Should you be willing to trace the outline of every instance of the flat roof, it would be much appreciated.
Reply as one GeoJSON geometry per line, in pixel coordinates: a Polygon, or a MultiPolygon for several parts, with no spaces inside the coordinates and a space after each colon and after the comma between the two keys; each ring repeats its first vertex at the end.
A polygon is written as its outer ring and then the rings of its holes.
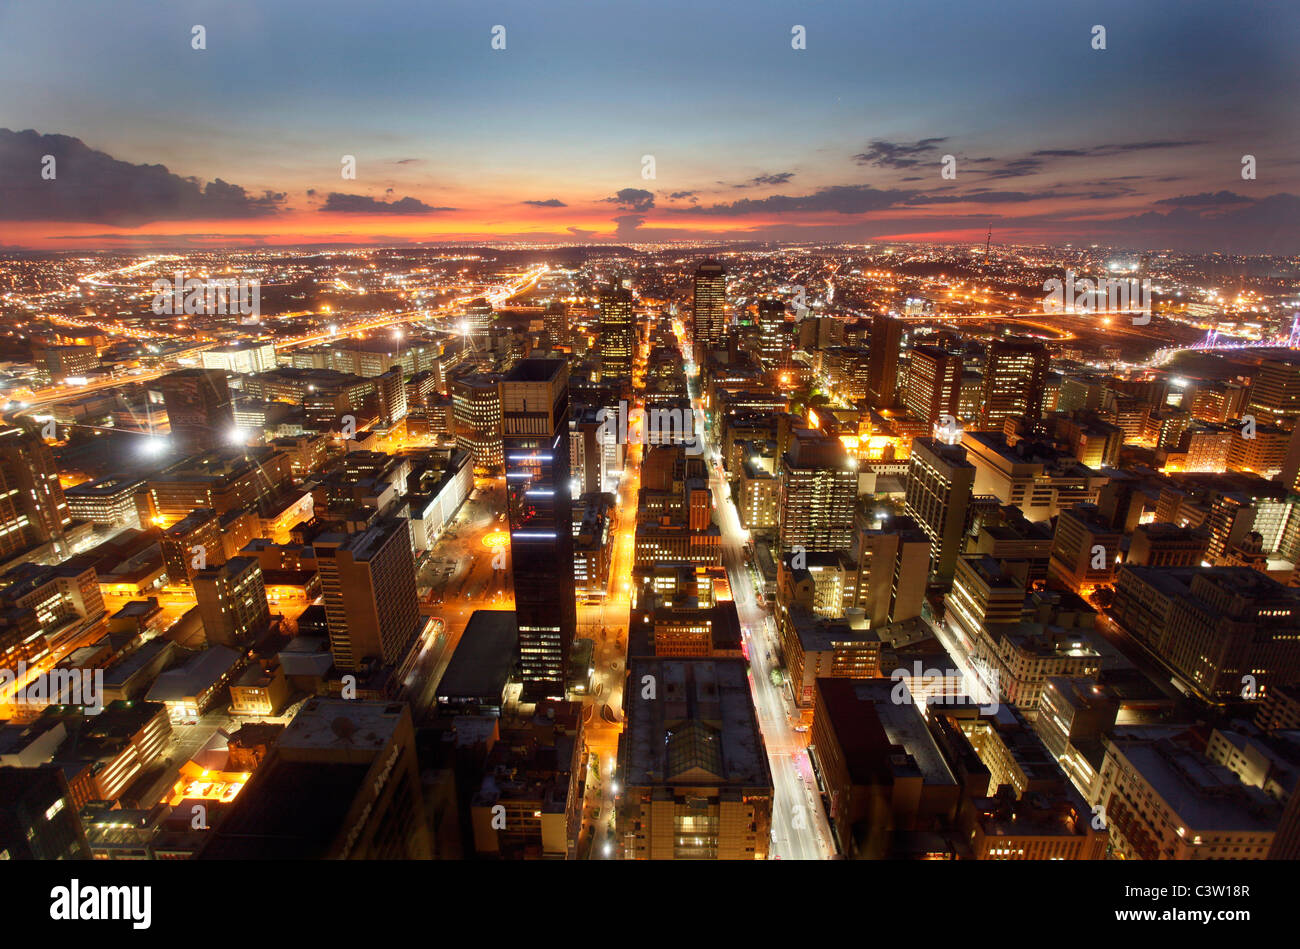
{"type": "Polygon", "coordinates": [[[318,859],[324,857],[331,844],[343,830],[343,823],[371,768],[371,763],[332,763],[292,761],[277,758],[260,768],[213,833],[213,838],[199,855],[201,859],[318,859]]]}
{"type": "Polygon", "coordinates": [[[691,786],[772,789],[772,780],[764,744],[751,699],[747,664],[741,659],[672,659],[652,657],[630,660],[631,681],[639,685],[628,691],[627,723],[620,741],[620,761],[628,786],[691,786]],[[655,699],[644,698],[640,683],[649,675],[656,681],[655,699]]]}
{"type": "Polygon", "coordinates": [[[476,610],[472,614],[436,690],[437,698],[460,699],[473,699],[485,697],[499,697],[504,691],[515,662],[518,643],[518,623],[515,611],[497,610],[476,610]]]}
{"type": "Polygon", "coordinates": [[[884,776],[915,771],[927,785],[956,785],[956,781],[916,704],[895,702],[893,695],[897,682],[891,678],[838,678],[819,677],[816,684],[829,717],[831,726],[840,744],[853,783],[863,785],[880,783],[884,776]],[[899,752],[909,756],[909,762],[898,761],[899,752]]]}
{"type": "Polygon", "coordinates": [[[381,750],[391,742],[406,709],[405,705],[391,702],[317,698],[309,701],[300,709],[286,729],[278,744],[280,749],[366,749],[381,750]]]}

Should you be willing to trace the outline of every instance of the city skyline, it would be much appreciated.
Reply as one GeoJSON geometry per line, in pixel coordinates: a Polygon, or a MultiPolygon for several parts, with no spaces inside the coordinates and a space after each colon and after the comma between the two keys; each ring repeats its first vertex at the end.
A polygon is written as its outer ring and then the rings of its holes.
{"type": "Polygon", "coordinates": [[[668,240],[901,241],[996,243],[1100,243],[1142,249],[1292,254],[1300,244],[1300,185],[1295,96],[1296,62],[1285,39],[1300,13],[1287,7],[1238,8],[1233,31],[1215,4],[1004,5],[994,17],[953,2],[896,10],[724,6],[701,10],[678,2],[614,11],[507,4],[491,11],[394,3],[378,11],[336,4],[296,6],[173,9],[164,15],[74,2],[49,11],[15,4],[0,13],[0,81],[19,92],[0,106],[0,250],[126,249],[489,241],[648,243],[668,240]],[[56,178],[40,177],[46,154],[56,157],[56,178]],[[355,158],[356,178],[342,177],[343,156],[355,158]],[[193,26],[204,27],[204,49],[192,49],[193,26]],[[1094,49],[1094,26],[1105,26],[1105,49],[1094,49]],[[1243,156],[1253,156],[1254,178],[1243,178],[1243,156]]]}
{"type": "Polygon", "coordinates": [[[339,939],[350,922],[382,942],[394,924],[573,917],[573,932],[636,920],[641,860],[653,901],[686,892],[739,927],[858,903],[865,888],[884,892],[886,938],[956,919],[1042,933],[1145,921],[1247,923],[1286,903],[1277,862],[1300,860],[1300,103],[1300,5],[1202,0],[920,0],[900,5],[823,2],[295,0],[62,0],[0,6],[0,362],[0,862],[18,923],[94,920],[181,934],[294,919],[297,940],[339,939]],[[836,887],[786,887],[777,861],[823,862],[836,887]],[[757,871],[769,885],[758,900],[725,890],[757,871]]]}

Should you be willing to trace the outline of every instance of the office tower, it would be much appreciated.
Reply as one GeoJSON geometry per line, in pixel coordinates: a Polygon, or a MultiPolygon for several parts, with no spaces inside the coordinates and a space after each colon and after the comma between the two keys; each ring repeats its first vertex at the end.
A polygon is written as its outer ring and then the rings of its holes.
{"type": "Polygon", "coordinates": [[[864,610],[872,628],[898,622],[920,615],[928,580],[931,548],[929,538],[911,518],[901,517],[892,520],[880,529],[861,531],[859,535],[858,567],[853,606],[864,610]]]}
{"type": "Polygon", "coordinates": [[[250,557],[238,557],[212,568],[199,571],[193,577],[193,589],[208,644],[240,648],[252,644],[270,624],[270,612],[261,568],[257,560],[250,557]]]}
{"type": "Polygon", "coordinates": [[[784,301],[774,299],[763,299],[758,302],[758,321],[760,336],[760,353],[763,363],[770,369],[783,369],[789,365],[792,350],[793,338],[786,326],[784,301]]]}
{"type": "Polygon", "coordinates": [[[1049,585],[1063,587],[1083,596],[1091,595],[1098,586],[1108,586],[1112,583],[1120,551],[1121,533],[1102,520],[1096,505],[1080,504],[1064,510],[1058,516],[1049,565],[1049,585]]]}
{"type": "Polygon", "coordinates": [[[1095,764],[1087,752],[1099,744],[1102,736],[1112,732],[1122,704],[1114,689],[1083,677],[1051,676],[1046,679],[1039,700],[1038,715],[1034,722],[1034,729],[1053,759],[1059,762],[1075,787],[1087,794],[1096,778],[1095,764]]]}
{"type": "Polygon", "coordinates": [[[898,367],[898,356],[902,345],[903,321],[883,314],[877,314],[872,317],[871,340],[869,349],[868,380],[868,397],[874,408],[889,408],[893,406],[896,398],[898,367]]]}
{"type": "Polygon", "coordinates": [[[472,454],[475,470],[492,471],[500,469],[503,463],[501,427],[500,375],[474,373],[455,376],[450,380],[450,389],[453,406],[453,426],[457,447],[472,454]]]}
{"type": "Polygon", "coordinates": [[[384,428],[391,427],[408,415],[408,406],[403,369],[399,366],[395,366],[375,378],[379,414],[378,425],[384,428]]]}
{"type": "Polygon", "coordinates": [[[229,443],[235,428],[232,400],[224,371],[213,369],[184,369],[167,374],[159,379],[171,430],[171,441],[175,450],[182,453],[194,453],[218,447],[229,443]]]}
{"type": "Polygon", "coordinates": [[[809,429],[797,429],[793,433],[789,450],[782,456],[779,540],[781,555],[789,554],[794,547],[801,547],[806,552],[837,552],[847,550],[851,544],[858,478],[857,470],[851,466],[843,442],[809,429]]]}
{"type": "Polygon", "coordinates": [[[42,545],[53,544],[52,552],[58,559],[67,554],[64,533],[72,521],[52,453],[37,434],[18,428],[0,429],[0,560],[8,560],[42,545]]]}
{"type": "Polygon", "coordinates": [[[300,710],[256,770],[199,855],[200,859],[287,859],[428,860],[434,855],[434,840],[427,821],[411,712],[404,703],[312,698],[300,710]]]}
{"type": "Polygon", "coordinates": [[[0,860],[91,860],[91,853],[62,765],[51,764],[38,767],[0,767],[0,860]]]}
{"type": "Polygon", "coordinates": [[[931,573],[939,582],[951,581],[962,545],[976,468],[967,461],[964,447],[944,444],[928,437],[913,440],[906,487],[905,506],[907,515],[917,522],[931,541],[931,573]]]}
{"type": "Polygon", "coordinates": [[[549,305],[543,317],[545,329],[552,348],[564,347],[569,345],[569,334],[567,308],[563,302],[558,301],[549,305]]]}
{"type": "Polygon", "coordinates": [[[491,304],[484,298],[476,298],[466,308],[463,323],[463,328],[468,336],[477,337],[484,335],[491,325],[494,318],[494,312],[491,304]]]}
{"type": "Polygon", "coordinates": [[[1244,413],[1255,417],[1258,424],[1283,425],[1288,426],[1300,416],[1300,356],[1290,354],[1277,359],[1268,359],[1261,364],[1251,386],[1244,413]]]}
{"type": "Polygon", "coordinates": [[[843,345],[845,336],[845,325],[843,321],[834,317],[817,316],[807,317],[797,323],[798,343],[799,349],[812,353],[835,346],[843,345]]]}
{"type": "Polygon", "coordinates": [[[323,591],[335,666],[342,671],[356,671],[370,658],[387,665],[399,665],[423,624],[418,605],[409,521],[404,518],[385,518],[357,534],[326,533],[313,539],[323,591]]]}
{"type": "Polygon", "coordinates": [[[915,346],[910,352],[907,378],[903,400],[905,407],[915,415],[933,425],[939,424],[943,415],[959,418],[962,371],[962,361],[960,355],[943,351],[935,346],[915,346]]]}
{"type": "Polygon", "coordinates": [[[601,380],[606,380],[622,378],[630,378],[636,341],[636,330],[632,294],[627,288],[616,286],[600,294],[599,347],[601,380]]]}
{"type": "Polygon", "coordinates": [[[100,525],[141,529],[140,508],[136,498],[147,489],[144,479],[109,476],[95,481],[86,482],[64,490],[70,517],[100,525]]]}
{"type": "Polygon", "coordinates": [[[711,259],[702,262],[695,273],[694,283],[693,326],[696,349],[717,347],[724,341],[725,333],[726,276],[722,264],[711,259]]]}
{"type": "Polygon", "coordinates": [[[1258,570],[1242,566],[1194,567],[1148,567],[1124,565],[1118,571],[1111,615],[1120,627],[1204,701],[1223,704],[1241,700],[1247,685],[1255,698],[1262,699],[1275,685],[1293,685],[1300,676],[1300,590],[1284,586],[1258,570]]]}
{"type": "Polygon", "coordinates": [[[1021,339],[998,339],[989,345],[985,359],[980,425],[983,430],[1001,430],[1006,418],[1021,418],[1036,421],[1041,418],[1048,363],[1048,354],[1045,347],[1037,341],[1021,339]]]}
{"type": "Polygon", "coordinates": [[[58,346],[47,346],[34,352],[34,356],[39,360],[43,357],[45,364],[45,372],[53,383],[60,384],[69,379],[83,378],[100,367],[101,363],[96,347],[91,345],[62,345],[58,346]]]}
{"type": "Polygon", "coordinates": [[[519,628],[520,671],[526,700],[565,697],[566,665],[576,628],[569,452],[568,368],[564,360],[524,359],[505,375],[502,382],[502,424],[515,599],[519,628]]]}
{"type": "Polygon", "coordinates": [[[943,596],[950,625],[962,632],[973,649],[978,646],[988,627],[1002,628],[1017,624],[1024,618],[1026,586],[1025,577],[1004,568],[1003,563],[986,554],[964,554],[957,558],[951,590],[943,596]]]}
{"type": "Polygon", "coordinates": [[[161,552],[169,583],[175,585],[189,585],[200,570],[223,563],[225,559],[220,517],[215,510],[208,508],[196,508],[180,520],[166,529],[160,540],[161,552]]]}
{"type": "Polygon", "coordinates": [[[618,775],[623,794],[616,827],[625,858],[661,860],[705,859],[710,860],[767,859],[772,818],[773,782],[748,683],[748,666],[742,659],[634,658],[629,663],[632,682],[654,681],[657,685],[652,695],[641,687],[627,690],[627,723],[618,740],[618,775]]]}

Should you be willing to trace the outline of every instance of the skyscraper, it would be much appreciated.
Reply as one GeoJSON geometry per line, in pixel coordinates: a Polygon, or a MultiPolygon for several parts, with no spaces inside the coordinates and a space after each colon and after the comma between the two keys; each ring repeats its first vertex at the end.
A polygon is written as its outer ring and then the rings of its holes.
{"type": "Polygon", "coordinates": [[[495,374],[469,373],[453,376],[449,384],[453,408],[453,429],[457,447],[472,454],[475,469],[486,471],[499,470],[503,462],[502,449],[500,376],[495,374]]]}
{"type": "Polygon", "coordinates": [[[693,328],[696,347],[706,348],[720,346],[725,334],[726,276],[722,264],[710,258],[699,265],[694,280],[693,328]]]}
{"type": "Polygon", "coordinates": [[[966,460],[966,450],[960,446],[947,445],[930,438],[918,438],[913,441],[905,498],[906,513],[920,526],[930,540],[931,573],[943,583],[952,580],[961,546],[975,475],[975,467],[966,460]]]}
{"type": "Polygon", "coordinates": [[[18,428],[0,429],[0,558],[7,560],[40,545],[55,543],[55,554],[67,555],[62,548],[64,532],[72,521],[52,453],[37,434],[18,428]]]}
{"type": "Polygon", "coordinates": [[[931,424],[938,423],[943,415],[958,417],[959,413],[962,370],[961,356],[930,346],[915,346],[910,353],[909,367],[903,401],[908,410],[931,424]]]}
{"type": "Polygon", "coordinates": [[[1300,416],[1300,356],[1286,354],[1281,358],[1264,360],[1256,372],[1250,390],[1245,412],[1256,416],[1261,424],[1289,424],[1300,416]]]}
{"type": "Polygon", "coordinates": [[[524,359],[505,375],[502,382],[502,420],[515,600],[519,629],[520,671],[526,700],[564,696],[566,665],[577,626],[573,569],[569,449],[568,365],[564,360],[524,359]]]}
{"type": "Polygon", "coordinates": [[[805,552],[837,552],[848,548],[851,543],[858,474],[850,465],[844,445],[839,440],[808,429],[794,430],[790,448],[781,458],[781,495],[779,537],[781,555],[789,553],[793,547],[802,547],[805,552]]]}
{"type": "Polygon", "coordinates": [[[188,454],[220,446],[229,442],[235,427],[232,401],[224,370],[195,368],[175,371],[160,378],[159,383],[164,399],[171,431],[171,441],[177,451],[188,454]]]}
{"type": "Polygon", "coordinates": [[[873,407],[880,408],[892,407],[896,398],[898,358],[902,343],[903,324],[901,320],[882,314],[875,314],[872,320],[868,367],[868,397],[873,407]]]}
{"type": "Polygon", "coordinates": [[[1049,353],[1040,342],[1026,339],[999,339],[991,343],[987,352],[983,375],[983,391],[980,424],[983,429],[1000,430],[1006,418],[1024,418],[1034,421],[1041,419],[1049,353]]]}
{"type": "Polygon", "coordinates": [[[258,561],[251,557],[236,557],[219,566],[198,571],[193,578],[193,589],[208,644],[239,648],[250,644],[270,625],[270,612],[261,568],[258,561]]]}
{"type": "Polygon", "coordinates": [[[630,290],[621,286],[616,286],[600,294],[600,330],[599,351],[602,380],[630,377],[632,372],[633,356],[636,340],[633,300],[630,290]]]}
{"type": "Polygon", "coordinates": [[[758,302],[758,320],[760,335],[760,352],[763,363],[770,369],[780,369],[788,366],[792,349],[793,338],[786,326],[784,301],[774,299],[763,299],[758,302]]]}
{"type": "Polygon", "coordinates": [[[900,517],[892,520],[881,529],[861,530],[858,540],[858,564],[854,606],[864,610],[872,627],[879,627],[891,622],[900,622],[920,615],[929,573],[930,543],[925,533],[910,518],[900,517]]]}
{"type": "Polygon", "coordinates": [[[332,652],[337,669],[355,672],[366,659],[375,659],[386,665],[399,665],[423,624],[418,604],[409,520],[402,518],[386,518],[356,534],[322,534],[313,541],[322,584],[332,652]]]}

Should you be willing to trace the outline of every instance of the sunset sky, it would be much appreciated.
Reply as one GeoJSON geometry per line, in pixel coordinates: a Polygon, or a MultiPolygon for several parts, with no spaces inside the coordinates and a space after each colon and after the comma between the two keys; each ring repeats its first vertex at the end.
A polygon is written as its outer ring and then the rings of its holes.
{"type": "Polygon", "coordinates": [[[978,239],[992,226],[996,241],[1075,241],[1245,252],[1300,253],[1300,4],[1173,2],[953,2],[588,0],[349,2],[59,0],[0,5],[0,248],[91,249],[503,239],[626,242],[708,238],[865,241],[885,238],[978,239]],[[1093,24],[1106,26],[1106,50],[1091,48],[1093,24]],[[190,48],[194,24],[206,27],[206,50],[190,48]],[[343,155],[356,156],[356,180],[340,176],[343,155]],[[807,49],[790,48],[795,24],[806,27],[807,49]],[[1245,154],[1256,156],[1257,179],[1241,178],[1245,154]],[[40,177],[46,154],[56,157],[56,180],[40,177]],[[946,154],[956,158],[956,180],[939,175],[946,154]],[[506,49],[492,50],[492,28],[506,28],[506,49]],[[642,178],[642,155],[654,155],[656,178],[642,178]]]}

